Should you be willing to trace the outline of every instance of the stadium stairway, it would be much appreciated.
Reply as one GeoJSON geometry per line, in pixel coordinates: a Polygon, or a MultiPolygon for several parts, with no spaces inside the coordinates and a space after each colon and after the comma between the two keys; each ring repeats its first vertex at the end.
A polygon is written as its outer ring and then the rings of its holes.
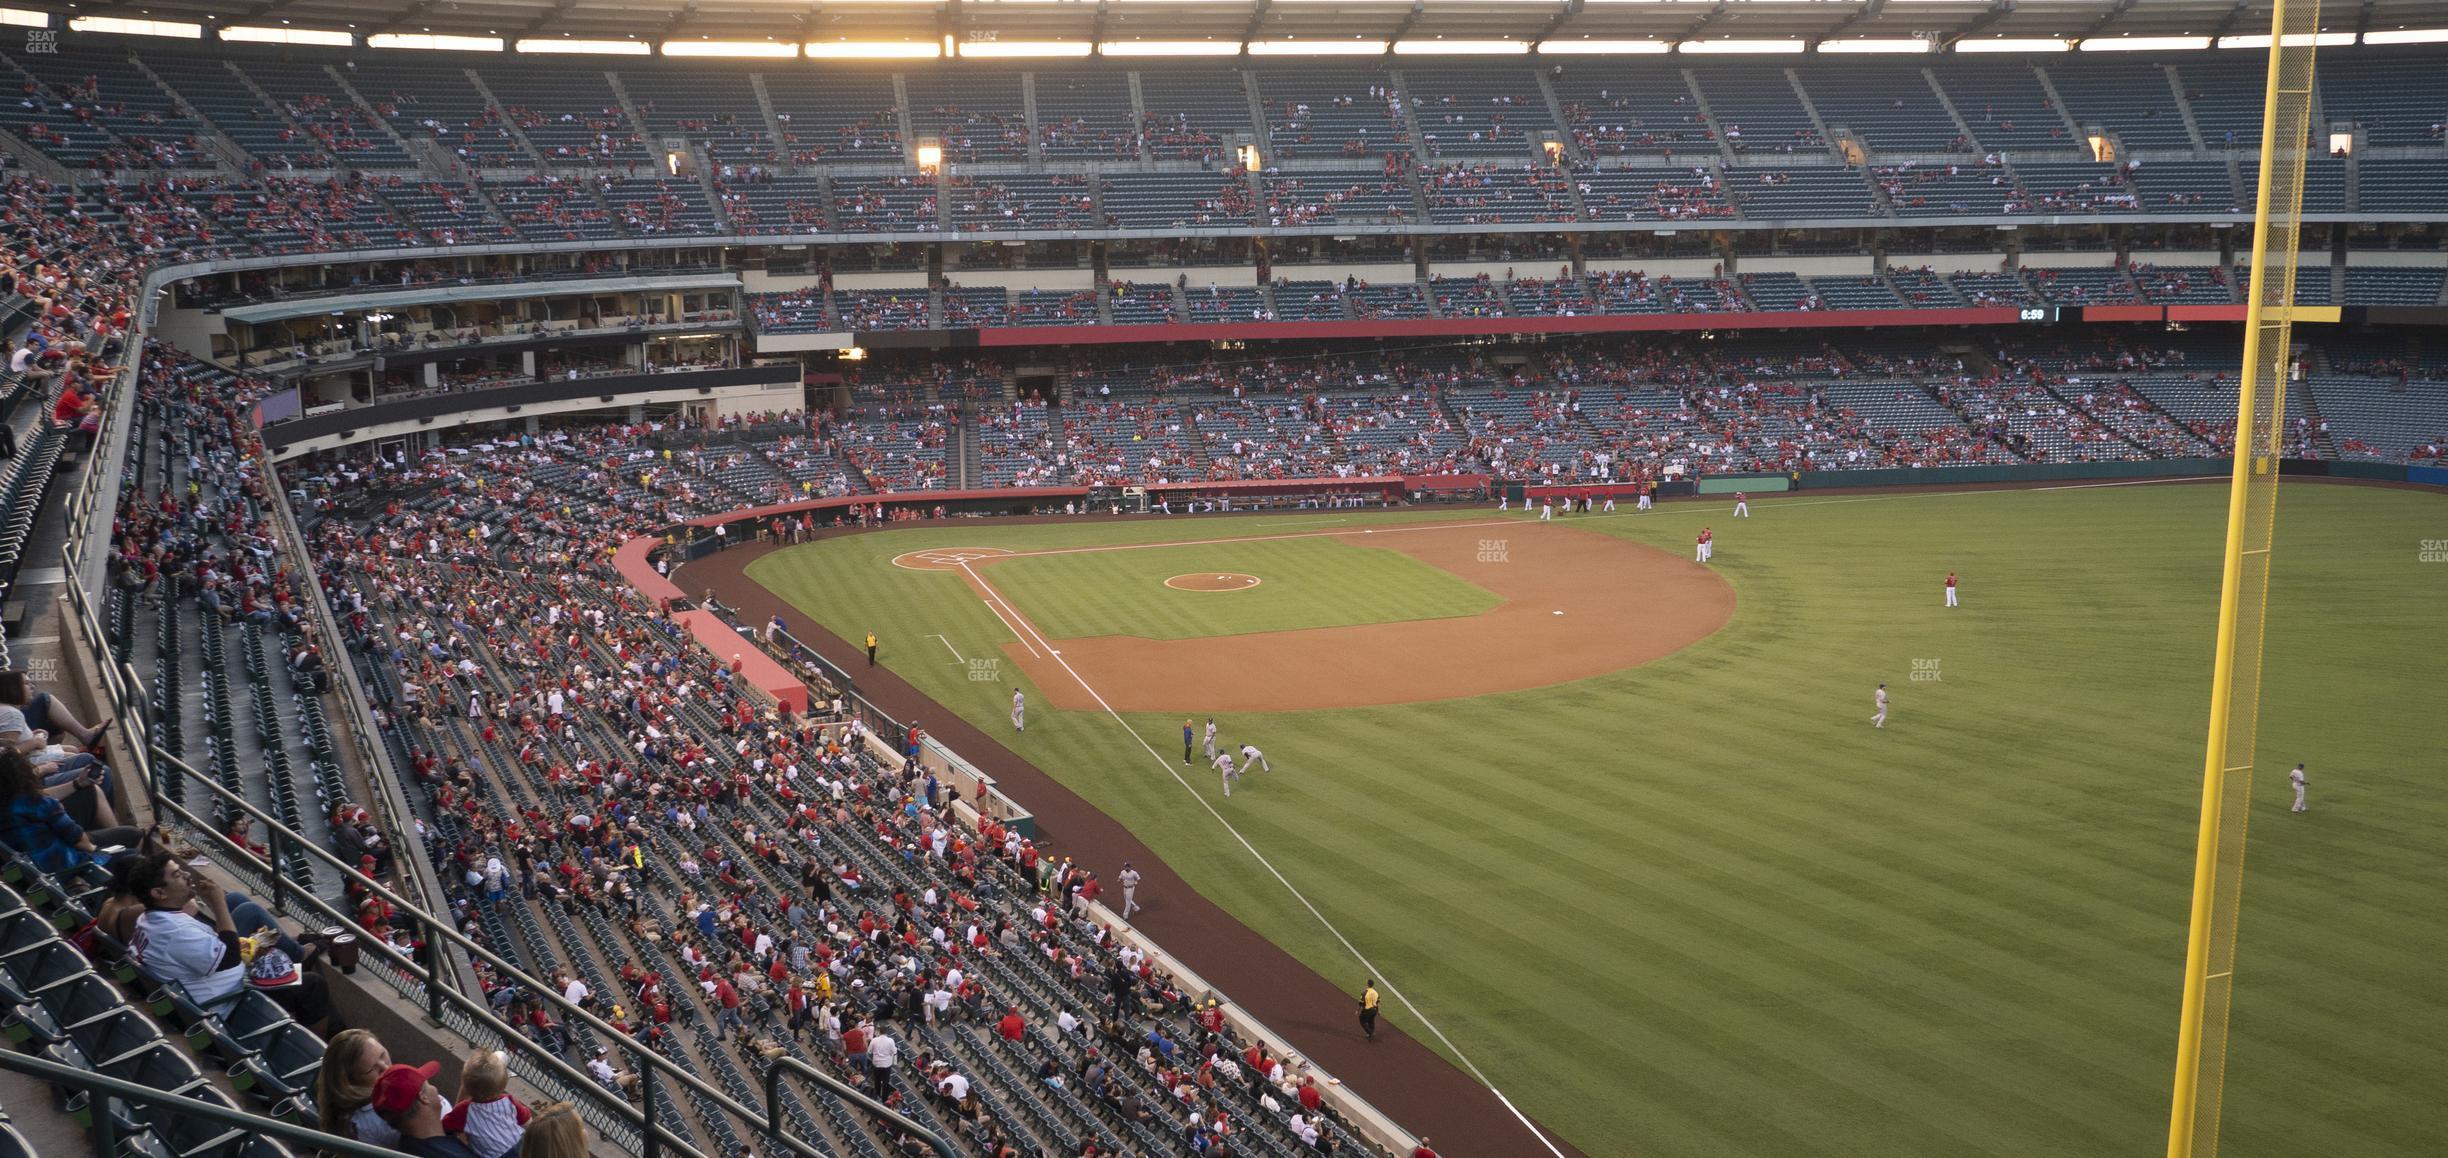
{"type": "MultiPolygon", "coordinates": [[[[1979,429],[1984,423],[1961,399],[1943,390],[1927,378],[1917,377],[1913,380],[1934,402],[1950,411],[1968,428],[1979,429]]],[[[2012,442],[2000,440],[2000,444],[2018,461],[2032,461],[2032,456],[2012,442]]]]}
{"type": "Polygon", "coordinates": [[[2294,392],[2294,396],[2301,401],[2304,412],[2303,417],[2308,421],[2316,451],[2321,459],[2334,461],[2340,457],[2338,449],[2312,383],[2320,377],[2316,374],[2306,376],[2294,392]]]}
{"type": "MultiPolygon", "coordinates": [[[[1030,1152],[1069,1152],[1084,1137],[1141,1153],[1179,1153],[1188,1115],[1129,1054],[1139,1035],[1152,1027],[1179,1041],[1190,1033],[1179,1006],[1140,1009],[1125,1037],[1057,1040],[1041,1029],[1022,1043],[986,1044],[976,1027],[1005,1005],[1018,1006],[1031,1021],[1050,1025],[1063,1009],[1086,1017],[1102,1002],[1100,975],[1069,979],[1025,952],[966,958],[992,997],[945,1020],[907,1017],[896,1029],[911,1045],[911,1058],[944,1055],[981,1083],[983,1117],[1030,1152]],[[1025,1077],[1050,1060],[1064,1073],[1079,1074],[1091,1046],[1103,1046],[1114,1068],[1114,1088],[1091,1100],[1025,1077]],[[1148,1123],[1115,1114],[1116,1097],[1128,1097],[1152,1116],[1148,1123]]],[[[526,896],[506,905],[497,939],[533,969],[570,968],[601,995],[619,992],[606,980],[630,960],[678,978],[695,975],[678,950],[689,932],[686,917],[663,901],[703,885],[718,862],[756,897],[795,893],[795,882],[750,847],[755,832],[786,832],[793,820],[781,802],[764,793],[725,801],[709,824],[644,828],[640,926],[628,929],[585,906],[526,896]]],[[[502,815],[556,815],[555,790],[535,776],[539,766],[621,758],[628,743],[602,714],[582,708],[566,733],[529,733],[519,742],[538,747],[538,761],[524,760],[460,712],[438,711],[394,728],[415,743],[496,772],[472,784],[502,815]]],[[[749,1079],[770,1056],[791,1056],[839,1073],[839,1057],[815,1056],[781,1029],[773,1001],[752,997],[745,1012],[751,1041],[717,1042],[706,1030],[714,1013],[694,987],[681,983],[668,991],[678,1002],[673,1047],[734,1096],[749,1101],[749,1079]]],[[[943,886],[927,858],[862,824],[830,830],[824,855],[855,864],[867,887],[836,892],[843,919],[895,915],[888,898],[943,886]]],[[[1046,921],[1031,912],[1037,887],[1000,860],[986,860],[974,889],[980,926],[1002,921],[1045,931],[1048,948],[1096,960],[1087,925],[1046,921]]],[[[815,1090],[815,1112],[797,1095],[782,1108],[789,1121],[844,1154],[877,1155],[894,1152],[898,1141],[855,1122],[831,1096],[815,1090]]],[[[508,704],[522,676],[489,639],[468,635],[457,651],[476,663],[465,687],[483,687],[492,702],[508,704]]],[[[1223,1100],[1244,1125],[1240,1135],[1255,1154],[1289,1155],[1296,1147],[1245,1094],[1228,1089],[1223,1100]]],[[[484,563],[511,586],[502,594],[528,604],[552,593],[517,569],[526,553],[496,543],[484,563]]],[[[719,735],[728,697],[679,700],[671,724],[695,735],[719,735]]],[[[904,1110],[925,1125],[953,1125],[917,1082],[913,1065],[894,1082],[904,1110]]],[[[539,824],[540,859],[551,863],[575,853],[559,825],[539,824]]],[[[602,637],[581,633],[575,646],[599,669],[619,663],[602,637]]],[[[744,759],[719,746],[706,753],[717,784],[743,771],[744,759]]],[[[700,1115],[710,1142],[729,1153],[732,1142],[717,1119],[700,1115]]],[[[412,609],[386,603],[375,612],[394,631],[412,609]]],[[[874,758],[861,754],[861,776],[884,775],[874,758]]],[[[455,573],[462,561],[441,560],[432,575],[455,573]]]]}
{"type": "Polygon", "coordinates": [[[965,489],[978,486],[980,477],[977,409],[973,404],[963,403],[959,411],[960,419],[954,430],[957,441],[952,488],[965,489]]]}

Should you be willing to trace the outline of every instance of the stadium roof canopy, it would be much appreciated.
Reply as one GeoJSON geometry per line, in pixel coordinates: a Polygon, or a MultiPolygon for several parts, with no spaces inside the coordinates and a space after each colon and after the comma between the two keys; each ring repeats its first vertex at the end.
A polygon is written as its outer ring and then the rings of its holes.
{"type": "MultiPolygon", "coordinates": [[[[1703,51],[1694,44],[1736,40],[1757,51],[1810,51],[1832,41],[1923,42],[1942,50],[1963,41],[2046,39],[2099,42],[2145,38],[2267,35],[2271,0],[818,0],[127,0],[2,0],[21,24],[34,11],[55,14],[54,26],[82,27],[85,20],[156,22],[153,32],[194,25],[208,38],[234,27],[271,30],[273,35],[227,35],[228,39],[281,40],[281,33],[340,33],[323,43],[388,46],[397,38],[476,37],[501,43],[447,47],[510,47],[538,40],[617,40],[655,46],[685,42],[884,43],[908,45],[908,54],[957,50],[959,55],[1078,55],[1125,42],[1210,42],[1210,51],[1237,53],[1250,41],[1363,42],[1404,51],[1569,51],[1571,42],[1641,42],[1623,51],[1703,51]]],[[[2331,0],[2323,9],[2324,30],[2344,35],[2448,27],[2448,5],[2438,0],[2331,0]]]]}

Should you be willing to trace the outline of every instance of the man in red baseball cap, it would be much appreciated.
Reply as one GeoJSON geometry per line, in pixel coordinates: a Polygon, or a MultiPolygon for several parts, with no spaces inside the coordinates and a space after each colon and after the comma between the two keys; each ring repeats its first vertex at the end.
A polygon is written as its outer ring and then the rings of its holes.
{"type": "Polygon", "coordinates": [[[393,1148],[420,1158],[479,1158],[472,1149],[445,1132],[442,1126],[442,1099],[432,1082],[441,1070],[440,1062],[428,1062],[420,1066],[392,1065],[376,1079],[369,1102],[376,1114],[401,1134],[393,1148]]]}

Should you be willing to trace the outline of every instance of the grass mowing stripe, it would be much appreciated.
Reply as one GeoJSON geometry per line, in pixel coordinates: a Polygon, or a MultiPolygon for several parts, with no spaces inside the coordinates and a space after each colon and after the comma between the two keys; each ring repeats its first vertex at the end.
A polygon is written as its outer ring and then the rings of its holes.
{"type": "MultiPolygon", "coordinates": [[[[1226,719],[1226,739],[1254,739],[1283,770],[1222,802],[1203,767],[1194,783],[1529,1111],[1594,1153],[2092,1154],[2146,1149],[2160,1136],[2181,949],[2222,493],[2206,486],[1764,501],[1740,524],[1711,502],[1578,525],[1681,553],[1701,523],[1714,523],[1738,612],[1721,633],[1649,667],[1545,689],[1458,702],[1226,719]],[[1863,727],[1877,679],[1897,693],[1896,721],[1882,734],[1863,727]],[[1946,571],[1965,576],[1961,614],[1937,607],[1946,571]],[[1937,685],[1905,680],[1914,658],[1938,660],[1937,685]]],[[[2261,729],[2263,747],[2226,1100],[2228,1155],[2403,1155],[2432,1135],[2448,1013],[2427,963],[2448,955],[2435,897],[2448,885],[2448,805],[2433,791],[2435,688],[2448,680],[2436,625],[2448,568],[2415,566],[2415,542],[2440,536],[2438,496],[2291,484],[2283,499],[2261,729]],[[2284,765],[2311,758],[2314,813],[2284,814],[2284,765]]],[[[1347,969],[1338,947],[1171,787],[1158,792],[1112,726],[1048,711],[1022,751],[1133,827],[1202,890],[1309,962],[1347,969]]],[[[804,609],[848,635],[892,614],[895,633],[957,630],[883,562],[916,544],[1033,547],[1231,534],[1228,522],[936,526],[816,546],[804,609]]],[[[966,716],[991,726],[1008,707],[943,663],[905,674],[966,716]]],[[[1129,724],[1165,752],[1179,721],[1133,716],[1129,724]]]]}
{"type": "MultiPolygon", "coordinates": [[[[1724,934],[1757,929],[1749,924],[1732,926],[1696,920],[1685,929],[1685,939],[1674,943],[1671,953],[1696,961],[1755,960],[1779,962],[1779,976],[1773,981],[1758,982],[1762,996],[1823,979],[1817,970],[1835,965],[1834,960],[1819,956],[1812,941],[1781,940],[1771,943],[1728,940],[1724,934]]],[[[1847,1021],[1845,1037],[1868,1031],[1903,1015],[1909,1006],[1875,975],[1862,974],[1859,996],[1878,994],[1867,1014],[1845,1018],[1840,1004],[1830,1001],[1815,1010],[1818,1015],[1847,1021]]],[[[2084,1054],[2063,1055],[2047,1074],[2023,1072],[2024,1066],[2011,1067],[1999,1080],[2004,1083],[1981,1103],[2012,1096],[2013,1090],[2033,1088],[2044,1075],[2061,1083],[2078,1081],[2097,1070],[2084,1054]]],[[[1338,880],[1393,880],[1401,873],[1372,872],[1346,858],[1318,855],[1324,869],[1338,880]]],[[[1730,913],[1729,903],[1723,897],[1712,903],[1704,901],[1685,906],[1690,915],[1730,913]]],[[[1537,968],[1546,969],[1557,949],[1523,941],[1524,949],[1539,952],[1537,968]]],[[[1871,1076],[1883,1085],[1905,1084],[1905,1074],[1891,1072],[1871,1076]]],[[[1576,906],[1571,915],[1584,921],[1599,921],[1600,913],[1576,906]]],[[[1719,989],[1741,988],[1744,979],[1726,974],[1719,989]]],[[[1969,1105],[1948,1109],[1952,1121],[1975,1113],[1969,1105]]],[[[2081,1043],[2086,1047],[2109,1042],[2105,1035],[2098,1041],[2081,1043]]],[[[1483,863],[1471,857],[1459,857],[1464,863],[1483,863]]],[[[2063,1093],[2065,1085],[2051,1086],[2063,1093]]],[[[1756,911],[1774,913],[1763,906],[1756,911]]]]}

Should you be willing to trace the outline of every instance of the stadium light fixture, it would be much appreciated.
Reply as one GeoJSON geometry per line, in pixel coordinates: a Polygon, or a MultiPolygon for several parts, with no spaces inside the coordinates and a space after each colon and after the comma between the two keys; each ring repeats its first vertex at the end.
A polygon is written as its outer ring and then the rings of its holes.
{"type": "MultiPolygon", "coordinates": [[[[2347,32],[2309,34],[2290,34],[2283,39],[2287,47],[2300,47],[2304,46],[2325,47],[2349,46],[2355,43],[2355,34],[2347,32]]],[[[2270,46],[2273,38],[2268,34],[2222,36],[2216,40],[2216,48],[2223,49],[2267,50],[2270,46]]]]}
{"type": "Polygon", "coordinates": [[[2090,38],[2080,40],[2078,47],[2083,51],[2175,51],[2207,49],[2211,47],[2211,38],[2206,36],[2142,36],[2138,37],[2090,38]]]}
{"type": "Polygon", "coordinates": [[[386,33],[369,36],[366,41],[368,48],[449,51],[502,52],[505,47],[504,39],[496,37],[480,37],[425,33],[386,33]]]}
{"type": "Polygon", "coordinates": [[[1679,52],[1687,54],[1798,54],[1805,50],[1807,42],[1797,39],[1753,39],[1732,38],[1724,39],[1680,42],[1676,47],[1679,52]]]}
{"type": "Polygon", "coordinates": [[[1239,55],[1242,47],[1238,40],[1138,40],[1116,41],[1109,40],[1098,44],[1100,54],[1111,57],[1201,56],[1216,56],[1239,55]]]}
{"type": "Polygon", "coordinates": [[[799,54],[799,44],[789,42],[757,41],[682,40],[662,42],[661,47],[663,56],[685,58],[796,58],[799,54]]]}
{"type": "Polygon", "coordinates": [[[51,17],[49,13],[29,10],[10,8],[0,8],[0,25],[5,25],[35,28],[46,28],[50,26],[51,17]]]}
{"type": "Polygon", "coordinates": [[[1394,42],[1392,51],[1397,55],[1506,55],[1528,53],[1530,46],[1526,41],[1498,39],[1475,39],[1445,40],[1432,38],[1421,40],[1406,40],[1394,42]]]}
{"type": "Polygon", "coordinates": [[[644,41],[529,38],[515,41],[513,47],[518,53],[545,54],[651,55],[654,46],[644,41]]]}
{"type": "Polygon", "coordinates": [[[805,55],[812,59],[933,59],[943,56],[943,46],[931,41],[810,41],[803,46],[805,55]]]}
{"type": "Polygon", "coordinates": [[[310,29],[281,27],[234,25],[219,29],[218,38],[226,42],[263,43],[318,46],[348,47],[354,44],[354,34],[343,30],[310,29]]]}
{"type": "Polygon", "coordinates": [[[916,162],[922,172],[932,174],[939,170],[943,161],[943,149],[939,142],[928,139],[919,141],[916,147],[916,162]]]}
{"type": "Polygon", "coordinates": [[[1953,49],[1959,53],[2010,53],[2033,52],[2062,52],[2071,50],[2073,42],[2060,38],[1993,38],[1989,39],[1967,39],[1956,42],[1953,49]]]}
{"type": "Polygon", "coordinates": [[[111,17],[77,17],[70,20],[68,26],[72,32],[191,39],[202,39],[202,25],[197,23],[111,17]]]}
{"type": "Polygon", "coordinates": [[[1260,40],[1248,42],[1248,50],[1252,56],[1286,56],[1309,55],[1351,56],[1382,55],[1387,51],[1387,42],[1383,40],[1330,40],[1324,39],[1294,40],[1260,40]]]}
{"type": "Polygon", "coordinates": [[[1042,40],[963,40],[958,45],[958,55],[964,58],[1051,58],[1086,57],[1094,53],[1095,45],[1092,41],[1042,40]]]}
{"type": "Polygon", "coordinates": [[[1543,55],[1649,55],[1670,53],[1673,49],[1672,42],[1650,39],[1586,39],[1541,41],[1536,50],[1543,55]]]}
{"type": "Polygon", "coordinates": [[[2448,27],[2427,29],[2402,29],[2367,32],[2362,35],[2362,42],[2367,45],[2416,44],[2448,42],[2448,27]]]}
{"type": "Polygon", "coordinates": [[[1853,39],[1821,41],[1816,50],[1822,54],[1904,54],[1927,53],[1934,50],[1935,46],[1932,41],[1921,38],[1861,38],[1853,39]]]}

